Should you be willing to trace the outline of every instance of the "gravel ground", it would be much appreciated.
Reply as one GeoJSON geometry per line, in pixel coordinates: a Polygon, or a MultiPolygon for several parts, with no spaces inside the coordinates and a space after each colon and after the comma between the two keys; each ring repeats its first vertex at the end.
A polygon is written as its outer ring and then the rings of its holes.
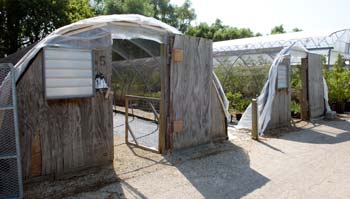
{"type": "Polygon", "coordinates": [[[301,122],[297,124],[298,128],[287,129],[274,134],[275,137],[261,138],[259,142],[252,141],[246,133],[235,131],[230,127],[230,140],[222,143],[216,143],[178,152],[164,156],[143,151],[136,148],[127,147],[117,135],[115,139],[115,155],[114,168],[96,174],[70,179],[69,183],[64,182],[59,186],[55,181],[48,184],[42,183],[36,186],[28,185],[26,195],[40,197],[39,190],[46,193],[46,197],[91,198],[255,198],[343,198],[350,199],[350,117],[343,120],[327,121],[319,121],[315,123],[305,123],[301,122]],[[109,180],[107,183],[93,184],[93,180],[102,178],[109,180]],[[70,184],[80,187],[80,189],[73,189],[70,184]]]}

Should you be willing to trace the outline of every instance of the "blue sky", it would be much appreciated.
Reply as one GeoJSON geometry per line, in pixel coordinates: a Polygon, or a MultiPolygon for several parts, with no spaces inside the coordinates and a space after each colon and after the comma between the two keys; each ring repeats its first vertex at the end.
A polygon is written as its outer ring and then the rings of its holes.
{"type": "MultiPolygon", "coordinates": [[[[309,32],[328,31],[332,31],[341,29],[350,28],[350,0],[266,0],[192,0],[192,7],[196,10],[197,18],[193,25],[203,22],[212,23],[217,18],[221,19],[224,24],[233,26],[250,28],[254,32],[260,32],[264,34],[268,34],[273,26],[284,24],[284,26],[287,31],[291,31],[295,26],[309,32]]],[[[171,3],[182,4],[185,0],[171,0],[171,3]]]]}

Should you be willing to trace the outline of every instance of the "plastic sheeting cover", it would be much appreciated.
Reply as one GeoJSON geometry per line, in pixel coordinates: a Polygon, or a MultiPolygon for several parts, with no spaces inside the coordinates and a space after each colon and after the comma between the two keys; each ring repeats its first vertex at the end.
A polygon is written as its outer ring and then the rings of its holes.
{"type": "Polygon", "coordinates": [[[213,79],[216,86],[220,95],[220,97],[223,103],[225,110],[226,119],[229,120],[229,115],[230,115],[228,111],[229,107],[229,101],[228,101],[223,89],[223,88],[218,78],[215,73],[216,72],[211,73],[213,74],[213,79]]]}
{"type": "MultiPolygon", "coordinates": [[[[277,71],[278,65],[282,62],[284,58],[290,55],[295,57],[304,58],[307,56],[307,50],[303,48],[292,45],[285,48],[277,55],[272,64],[269,73],[268,78],[261,92],[261,93],[257,99],[258,111],[258,130],[260,135],[263,135],[264,131],[265,131],[268,124],[271,119],[272,111],[271,113],[273,100],[276,92],[277,75],[277,71]]],[[[252,124],[251,107],[251,103],[243,114],[242,117],[237,126],[238,129],[251,129],[252,124]]],[[[324,80],[324,97],[327,111],[330,110],[328,103],[328,91],[326,82],[324,80]]]]}
{"type": "Polygon", "coordinates": [[[161,43],[165,43],[164,36],[170,33],[173,34],[183,34],[175,28],[153,18],[141,16],[142,15],[107,15],[105,16],[100,16],[83,20],[77,22],[60,28],[56,30],[42,40],[36,45],[15,65],[16,73],[16,82],[21,75],[22,75],[31,59],[33,59],[40,50],[41,49],[46,46],[54,46],[68,48],[78,48],[74,43],[79,42],[79,48],[91,49],[95,49],[109,47],[112,45],[112,39],[130,39],[139,38],[152,40],[161,43]]]}
{"type": "MultiPolygon", "coordinates": [[[[15,75],[16,83],[28,66],[29,63],[38,53],[41,49],[47,46],[65,48],[98,49],[111,47],[113,39],[136,39],[136,38],[152,40],[161,43],[165,43],[165,36],[169,34],[182,34],[179,30],[153,18],[146,17],[139,15],[108,15],[106,16],[102,16],[86,19],[60,28],[56,30],[39,42],[21,58],[15,66],[15,75]]],[[[7,103],[8,99],[4,96],[8,95],[10,87],[10,79],[9,74],[2,82],[0,86],[0,103],[7,103]]],[[[1,112],[0,114],[0,121],[1,119],[1,112]]]]}

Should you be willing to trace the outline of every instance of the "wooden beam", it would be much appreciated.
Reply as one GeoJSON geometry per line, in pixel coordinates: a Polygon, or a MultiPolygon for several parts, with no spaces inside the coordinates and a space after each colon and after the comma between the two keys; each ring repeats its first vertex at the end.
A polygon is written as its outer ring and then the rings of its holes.
{"type": "Polygon", "coordinates": [[[303,58],[301,64],[301,71],[300,69],[301,75],[301,82],[302,86],[301,93],[301,118],[303,121],[307,121],[310,119],[309,116],[308,90],[308,60],[307,58],[303,58]]]}
{"type": "Polygon", "coordinates": [[[161,46],[160,53],[160,60],[161,66],[160,64],[161,84],[161,88],[160,109],[160,117],[158,121],[159,121],[159,137],[158,150],[161,154],[165,154],[167,150],[166,143],[167,120],[167,112],[168,114],[167,108],[166,108],[168,104],[167,95],[168,91],[167,86],[167,74],[168,70],[167,69],[167,45],[162,44],[161,46]]]}

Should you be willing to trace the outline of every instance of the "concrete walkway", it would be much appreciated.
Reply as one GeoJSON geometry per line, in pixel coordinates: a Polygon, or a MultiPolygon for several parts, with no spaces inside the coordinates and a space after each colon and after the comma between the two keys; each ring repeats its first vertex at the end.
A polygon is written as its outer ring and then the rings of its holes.
{"type": "Polygon", "coordinates": [[[70,196],[70,198],[196,198],[289,198],[321,199],[326,198],[350,198],[350,119],[345,119],[341,121],[321,121],[314,124],[306,123],[299,123],[300,130],[286,133],[274,138],[263,138],[258,142],[252,141],[246,133],[232,133],[233,129],[230,129],[230,141],[203,146],[193,149],[182,151],[171,155],[163,156],[126,146],[117,136],[115,143],[115,157],[114,168],[97,174],[64,182],[59,185],[46,184],[27,189],[27,196],[40,196],[39,192],[47,189],[55,190],[51,193],[46,193],[45,197],[57,197],[70,196]],[[110,182],[106,184],[100,183],[104,180],[110,182]],[[90,184],[97,181],[101,184],[90,184]]]}
{"type": "MultiPolygon", "coordinates": [[[[261,142],[252,142],[246,135],[239,135],[232,138],[231,142],[223,144],[223,146],[214,146],[200,150],[200,155],[170,166],[165,166],[161,169],[153,172],[143,174],[137,177],[109,185],[94,192],[79,194],[77,198],[116,198],[120,197],[133,198],[263,198],[342,198],[346,199],[350,198],[350,121],[339,121],[323,122],[315,124],[309,124],[300,131],[287,133],[277,138],[262,139],[261,142]]],[[[179,158],[186,157],[180,154],[179,158]]]]}

